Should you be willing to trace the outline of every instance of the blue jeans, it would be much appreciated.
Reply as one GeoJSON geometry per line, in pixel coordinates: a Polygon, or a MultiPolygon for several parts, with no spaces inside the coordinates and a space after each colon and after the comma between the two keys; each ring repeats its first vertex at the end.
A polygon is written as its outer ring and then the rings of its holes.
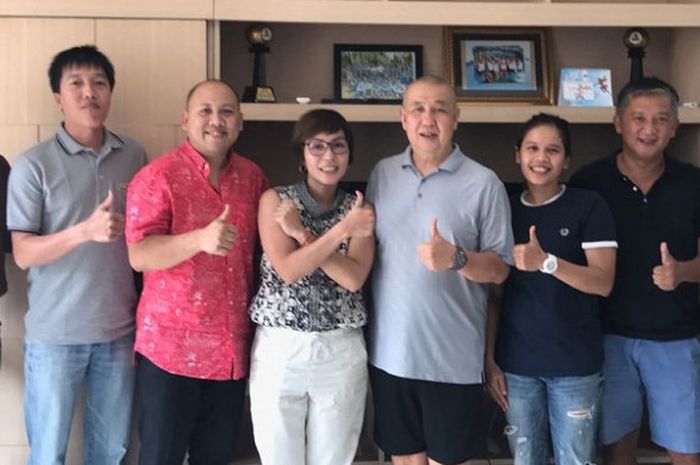
{"type": "Polygon", "coordinates": [[[581,465],[594,463],[596,459],[597,427],[599,416],[599,406],[602,384],[602,376],[598,373],[590,376],[541,378],[535,377],[528,377],[505,373],[509,408],[506,413],[507,425],[505,431],[514,459],[514,465],[540,465],[549,463],[549,433],[551,429],[551,439],[556,465],[581,465]]]}
{"type": "Polygon", "coordinates": [[[61,345],[47,344],[25,341],[24,369],[25,373],[25,393],[24,400],[25,420],[30,449],[29,465],[60,465],[64,463],[68,440],[77,397],[84,385],[86,400],[84,422],[84,465],[119,465],[127,450],[134,383],[134,368],[132,362],[133,334],[112,342],[91,344],[61,345]]]}

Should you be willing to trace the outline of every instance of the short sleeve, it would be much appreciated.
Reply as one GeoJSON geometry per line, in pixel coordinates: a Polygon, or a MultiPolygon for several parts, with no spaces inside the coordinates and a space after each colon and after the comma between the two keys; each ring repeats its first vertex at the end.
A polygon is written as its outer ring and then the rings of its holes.
{"type": "Polygon", "coordinates": [[[134,244],[151,235],[161,235],[170,233],[172,221],[172,199],[164,176],[153,169],[153,165],[148,165],[139,171],[129,184],[127,194],[127,201],[125,235],[127,244],[134,244]]]}
{"type": "Polygon", "coordinates": [[[591,203],[590,212],[582,229],[582,248],[586,249],[612,247],[617,247],[615,222],[611,211],[605,200],[597,193],[590,191],[585,191],[590,195],[591,203]]]}
{"type": "Polygon", "coordinates": [[[485,189],[484,205],[482,205],[482,211],[480,233],[480,252],[491,251],[496,253],[506,264],[513,265],[512,253],[514,242],[511,224],[511,216],[510,205],[504,184],[494,175],[485,189]]]}
{"type": "Polygon", "coordinates": [[[17,159],[8,179],[7,217],[7,230],[12,231],[27,232],[37,234],[42,234],[42,223],[44,199],[43,194],[43,175],[39,166],[26,156],[22,156],[17,159]]]}

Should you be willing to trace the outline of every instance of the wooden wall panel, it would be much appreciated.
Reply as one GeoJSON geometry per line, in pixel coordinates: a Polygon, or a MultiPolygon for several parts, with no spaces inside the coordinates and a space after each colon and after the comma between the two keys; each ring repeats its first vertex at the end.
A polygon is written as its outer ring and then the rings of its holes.
{"type": "Polygon", "coordinates": [[[159,18],[211,18],[213,14],[213,0],[135,0],[99,1],[87,2],[83,0],[3,0],[0,4],[0,15],[29,16],[89,17],[159,18]]]}
{"type": "Polygon", "coordinates": [[[0,124],[0,153],[12,164],[15,158],[21,153],[29,147],[35,144],[39,141],[38,135],[40,130],[37,125],[22,125],[0,124]]]}
{"type": "Polygon", "coordinates": [[[94,21],[88,19],[0,18],[0,109],[0,123],[47,123],[60,121],[60,113],[55,106],[49,86],[47,72],[50,61],[57,52],[74,45],[89,43],[94,43],[94,21]]]}
{"type": "Polygon", "coordinates": [[[137,124],[178,124],[186,93],[196,83],[206,78],[206,21],[97,20],[96,31],[96,42],[110,57],[116,67],[117,79],[110,116],[110,124],[133,126],[137,124]]]}

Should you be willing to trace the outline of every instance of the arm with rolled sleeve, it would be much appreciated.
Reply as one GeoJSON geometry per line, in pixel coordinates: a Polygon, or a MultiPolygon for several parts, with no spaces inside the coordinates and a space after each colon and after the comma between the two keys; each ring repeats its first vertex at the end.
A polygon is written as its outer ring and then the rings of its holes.
{"type": "Polygon", "coordinates": [[[49,264],[63,257],[82,244],[89,241],[102,242],[110,242],[116,240],[123,232],[124,220],[123,215],[108,211],[113,199],[111,192],[87,219],[58,231],[48,233],[44,231],[42,218],[44,214],[44,189],[41,168],[27,157],[20,157],[15,164],[15,168],[11,171],[8,186],[8,228],[11,232],[13,250],[15,261],[21,269],[49,264]]]}

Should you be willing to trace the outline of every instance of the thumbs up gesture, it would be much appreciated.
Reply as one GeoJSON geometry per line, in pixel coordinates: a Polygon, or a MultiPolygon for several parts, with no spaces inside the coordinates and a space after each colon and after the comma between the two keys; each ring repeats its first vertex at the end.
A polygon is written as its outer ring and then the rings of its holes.
{"type": "Polygon", "coordinates": [[[226,204],[221,214],[205,227],[200,229],[199,242],[201,251],[214,255],[225,256],[231,250],[235,243],[237,232],[236,226],[227,223],[230,211],[230,206],[226,204]]]}
{"type": "Polygon", "coordinates": [[[681,281],[679,273],[678,261],[669,253],[667,242],[661,242],[660,247],[660,251],[661,265],[654,267],[652,271],[652,278],[655,285],[662,290],[667,291],[671,291],[675,289],[681,281]]]}
{"type": "Polygon", "coordinates": [[[438,230],[437,219],[433,219],[430,229],[430,241],[418,243],[418,252],[419,258],[422,264],[431,271],[437,272],[449,269],[453,264],[453,260],[456,249],[454,245],[444,239],[438,230]]]}
{"type": "Polygon", "coordinates": [[[363,194],[356,190],[356,199],[351,209],[342,221],[349,237],[367,237],[373,234],[375,222],[375,214],[372,205],[365,205],[363,194]]]}
{"type": "Polygon", "coordinates": [[[524,244],[519,244],[514,246],[513,253],[514,262],[517,269],[523,271],[538,271],[547,257],[547,253],[543,251],[538,240],[535,226],[531,225],[529,229],[529,241],[524,244]]]}
{"type": "Polygon", "coordinates": [[[82,223],[84,233],[88,240],[98,242],[112,242],[123,234],[125,221],[124,215],[120,213],[112,212],[111,208],[114,202],[114,193],[110,190],[106,198],[100,203],[89,217],[82,223]]]}

